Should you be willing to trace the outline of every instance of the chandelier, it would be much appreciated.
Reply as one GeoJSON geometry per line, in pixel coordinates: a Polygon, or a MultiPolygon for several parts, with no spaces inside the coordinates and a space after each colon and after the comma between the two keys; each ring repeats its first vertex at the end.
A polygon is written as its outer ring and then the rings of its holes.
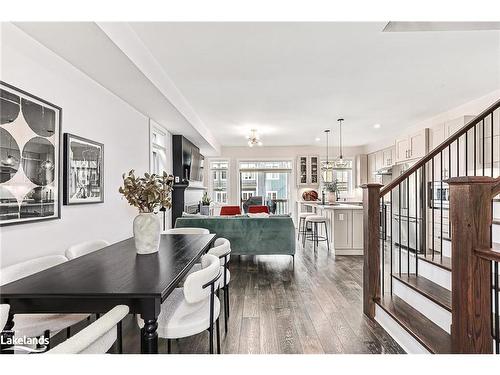
{"type": "Polygon", "coordinates": [[[247,138],[249,147],[253,147],[255,145],[262,146],[263,144],[258,134],[257,135],[257,130],[253,129],[250,131],[250,135],[247,138]]]}

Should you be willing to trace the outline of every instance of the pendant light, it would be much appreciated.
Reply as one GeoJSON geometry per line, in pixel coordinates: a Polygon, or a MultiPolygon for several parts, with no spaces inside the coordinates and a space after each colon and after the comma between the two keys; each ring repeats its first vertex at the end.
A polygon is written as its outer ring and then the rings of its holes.
{"type": "Polygon", "coordinates": [[[344,169],[348,168],[348,164],[343,158],[343,149],[342,128],[342,123],[344,120],[343,118],[339,118],[337,121],[339,122],[339,156],[335,162],[334,165],[335,169],[344,169]]]}
{"type": "Polygon", "coordinates": [[[333,173],[334,165],[329,160],[329,153],[328,155],[329,147],[329,137],[330,129],[327,129],[324,131],[326,135],[326,162],[322,164],[322,174],[323,182],[328,183],[334,182],[333,181],[333,173]]]}

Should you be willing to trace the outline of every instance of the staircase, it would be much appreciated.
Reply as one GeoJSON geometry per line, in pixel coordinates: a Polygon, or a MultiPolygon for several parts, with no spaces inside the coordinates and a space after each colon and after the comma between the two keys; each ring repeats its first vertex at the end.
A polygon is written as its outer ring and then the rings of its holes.
{"type": "Polygon", "coordinates": [[[500,100],[480,114],[388,185],[368,184],[364,186],[364,270],[363,291],[364,313],[379,322],[408,353],[500,353],[499,314],[499,287],[498,264],[500,257],[500,200],[496,197],[500,192],[500,100]]]}

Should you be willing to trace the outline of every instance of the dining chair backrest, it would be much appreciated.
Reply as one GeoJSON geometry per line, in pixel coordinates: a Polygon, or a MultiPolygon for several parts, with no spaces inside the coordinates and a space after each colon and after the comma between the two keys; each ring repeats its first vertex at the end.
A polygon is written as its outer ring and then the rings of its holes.
{"type": "Polygon", "coordinates": [[[1,304],[0,307],[0,331],[3,331],[5,326],[7,323],[9,314],[10,306],[9,304],[1,304]]]}
{"type": "Polygon", "coordinates": [[[220,264],[217,256],[209,254],[207,254],[201,257],[201,270],[189,274],[184,283],[184,295],[187,302],[192,303],[199,302],[210,296],[211,288],[205,286],[210,282],[216,279],[217,275],[220,275],[220,264]]]}
{"type": "Polygon", "coordinates": [[[66,257],[62,255],[52,255],[31,259],[24,262],[14,264],[10,266],[5,267],[0,270],[0,285],[4,285],[17,280],[47,269],[67,261],[66,257]]]}
{"type": "Polygon", "coordinates": [[[116,325],[129,313],[129,307],[124,305],[118,305],[112,309],[100,318],[70,338],[47,352],[49,354],[99,354],[106,353],[111,347],[117,339],[117,332],[116,325]]]}
{"type": "Polygon", "coordinates": [[[223,216],[227,216],[240,215],[241,213],[241,208],[238,206],[222,206],[220,211],[220,215],[223,216]]]}
{"type": "Polygon", "coordinates": [[[256,205],[254,206],[249,206],[248,213],[269,213],[269,209],[268,206],[260,205],[256,205]]]}
{"type": "Polygon", "coordinates": [[[210,234],[209,230],[204,228],[199,228],[191,227],[193,228],[186,227],[184,228],[178,228],[168,229],[165,234],[210,234]]]}
{"type": "Polygon", "coordinates": [[[101,249],[110,245],[108,241],[102,240],[95,240],[93,241],[88,241],[73,245],[66,250],[66,257],[70,260],[93,252],[101,249]]]}
{"type": "MultiPolygon", "coordinates": [[[[214,247],[210,248],[207,254],[211,254],[216,256],[219,258],[225,254],[226,254],[231,251],[230,245],[230,241],[225,238],[217,238],[214,242],[214,247]]],[[[225,265],[224,264],[224,259],[222,258],[221,257],[220,262],[221,266],[225,265]]],[[[228,253],[226,261],[229,261],[230,257],[228,253]]]]}

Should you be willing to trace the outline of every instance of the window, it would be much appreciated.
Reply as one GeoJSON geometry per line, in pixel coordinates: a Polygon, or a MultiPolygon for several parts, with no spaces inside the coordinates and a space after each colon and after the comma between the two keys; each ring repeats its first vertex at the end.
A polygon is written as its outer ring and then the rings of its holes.
{"type": "Polygon", "coordinates": [[[150,128],[150,150],[151,154],[150,159],[150,172],[157,174],[163,174],[163,172],[171,173],[172,172],[167,170],[167,132],[157,124],[156,124],[151,121],[150,128]]]}
{"type": "Polygon", "coordinates": [[[277,173],[266,173],[266,180],[279,180],[279,174],[277,173]]]}
{"type": "Polygon", "coordinates": [[[332,171],[334,181],[337,180],[338,184],[337,184],[339,191],[339,198],[345,198],[352,197],[354,193],[354,189],[353,168],[352,170],[353,161],[350,159],[344,159],[345,164],[345,168],[339,168],[332,171]]]}
{"type": "Polygon", "coordinates": [[[266,198],[269,200],[276,200],[277,198],[277,191],[267,191],[266,194],[266,198]]]}
{"type": "Polygon", "coordinates": [[[253,196],[255,196],[255,191],[243,191],[241,197],[242,195],[242,201],[246,201],[248,199],[253,196]]]}
{"type": "Polygon", "coordinates": [[[209,193],[215,203],[224,204],[228,204],[228,179],[229,161],[225,160],[215,160],[210,162],[210,174],[212,177],[209,182],[209,193]]]}
{"type": "Polygon", "coordinates": [[[245,161],[239,163],[240,179],[240,203],[245,202],[249,197],[253,196],[262,197],[264,205],[269,200],[273,200],[276,204],[276,213],[281,214],[285,214],[289,213],[290,181],[292,166],[292,161],[245,161]]]}

